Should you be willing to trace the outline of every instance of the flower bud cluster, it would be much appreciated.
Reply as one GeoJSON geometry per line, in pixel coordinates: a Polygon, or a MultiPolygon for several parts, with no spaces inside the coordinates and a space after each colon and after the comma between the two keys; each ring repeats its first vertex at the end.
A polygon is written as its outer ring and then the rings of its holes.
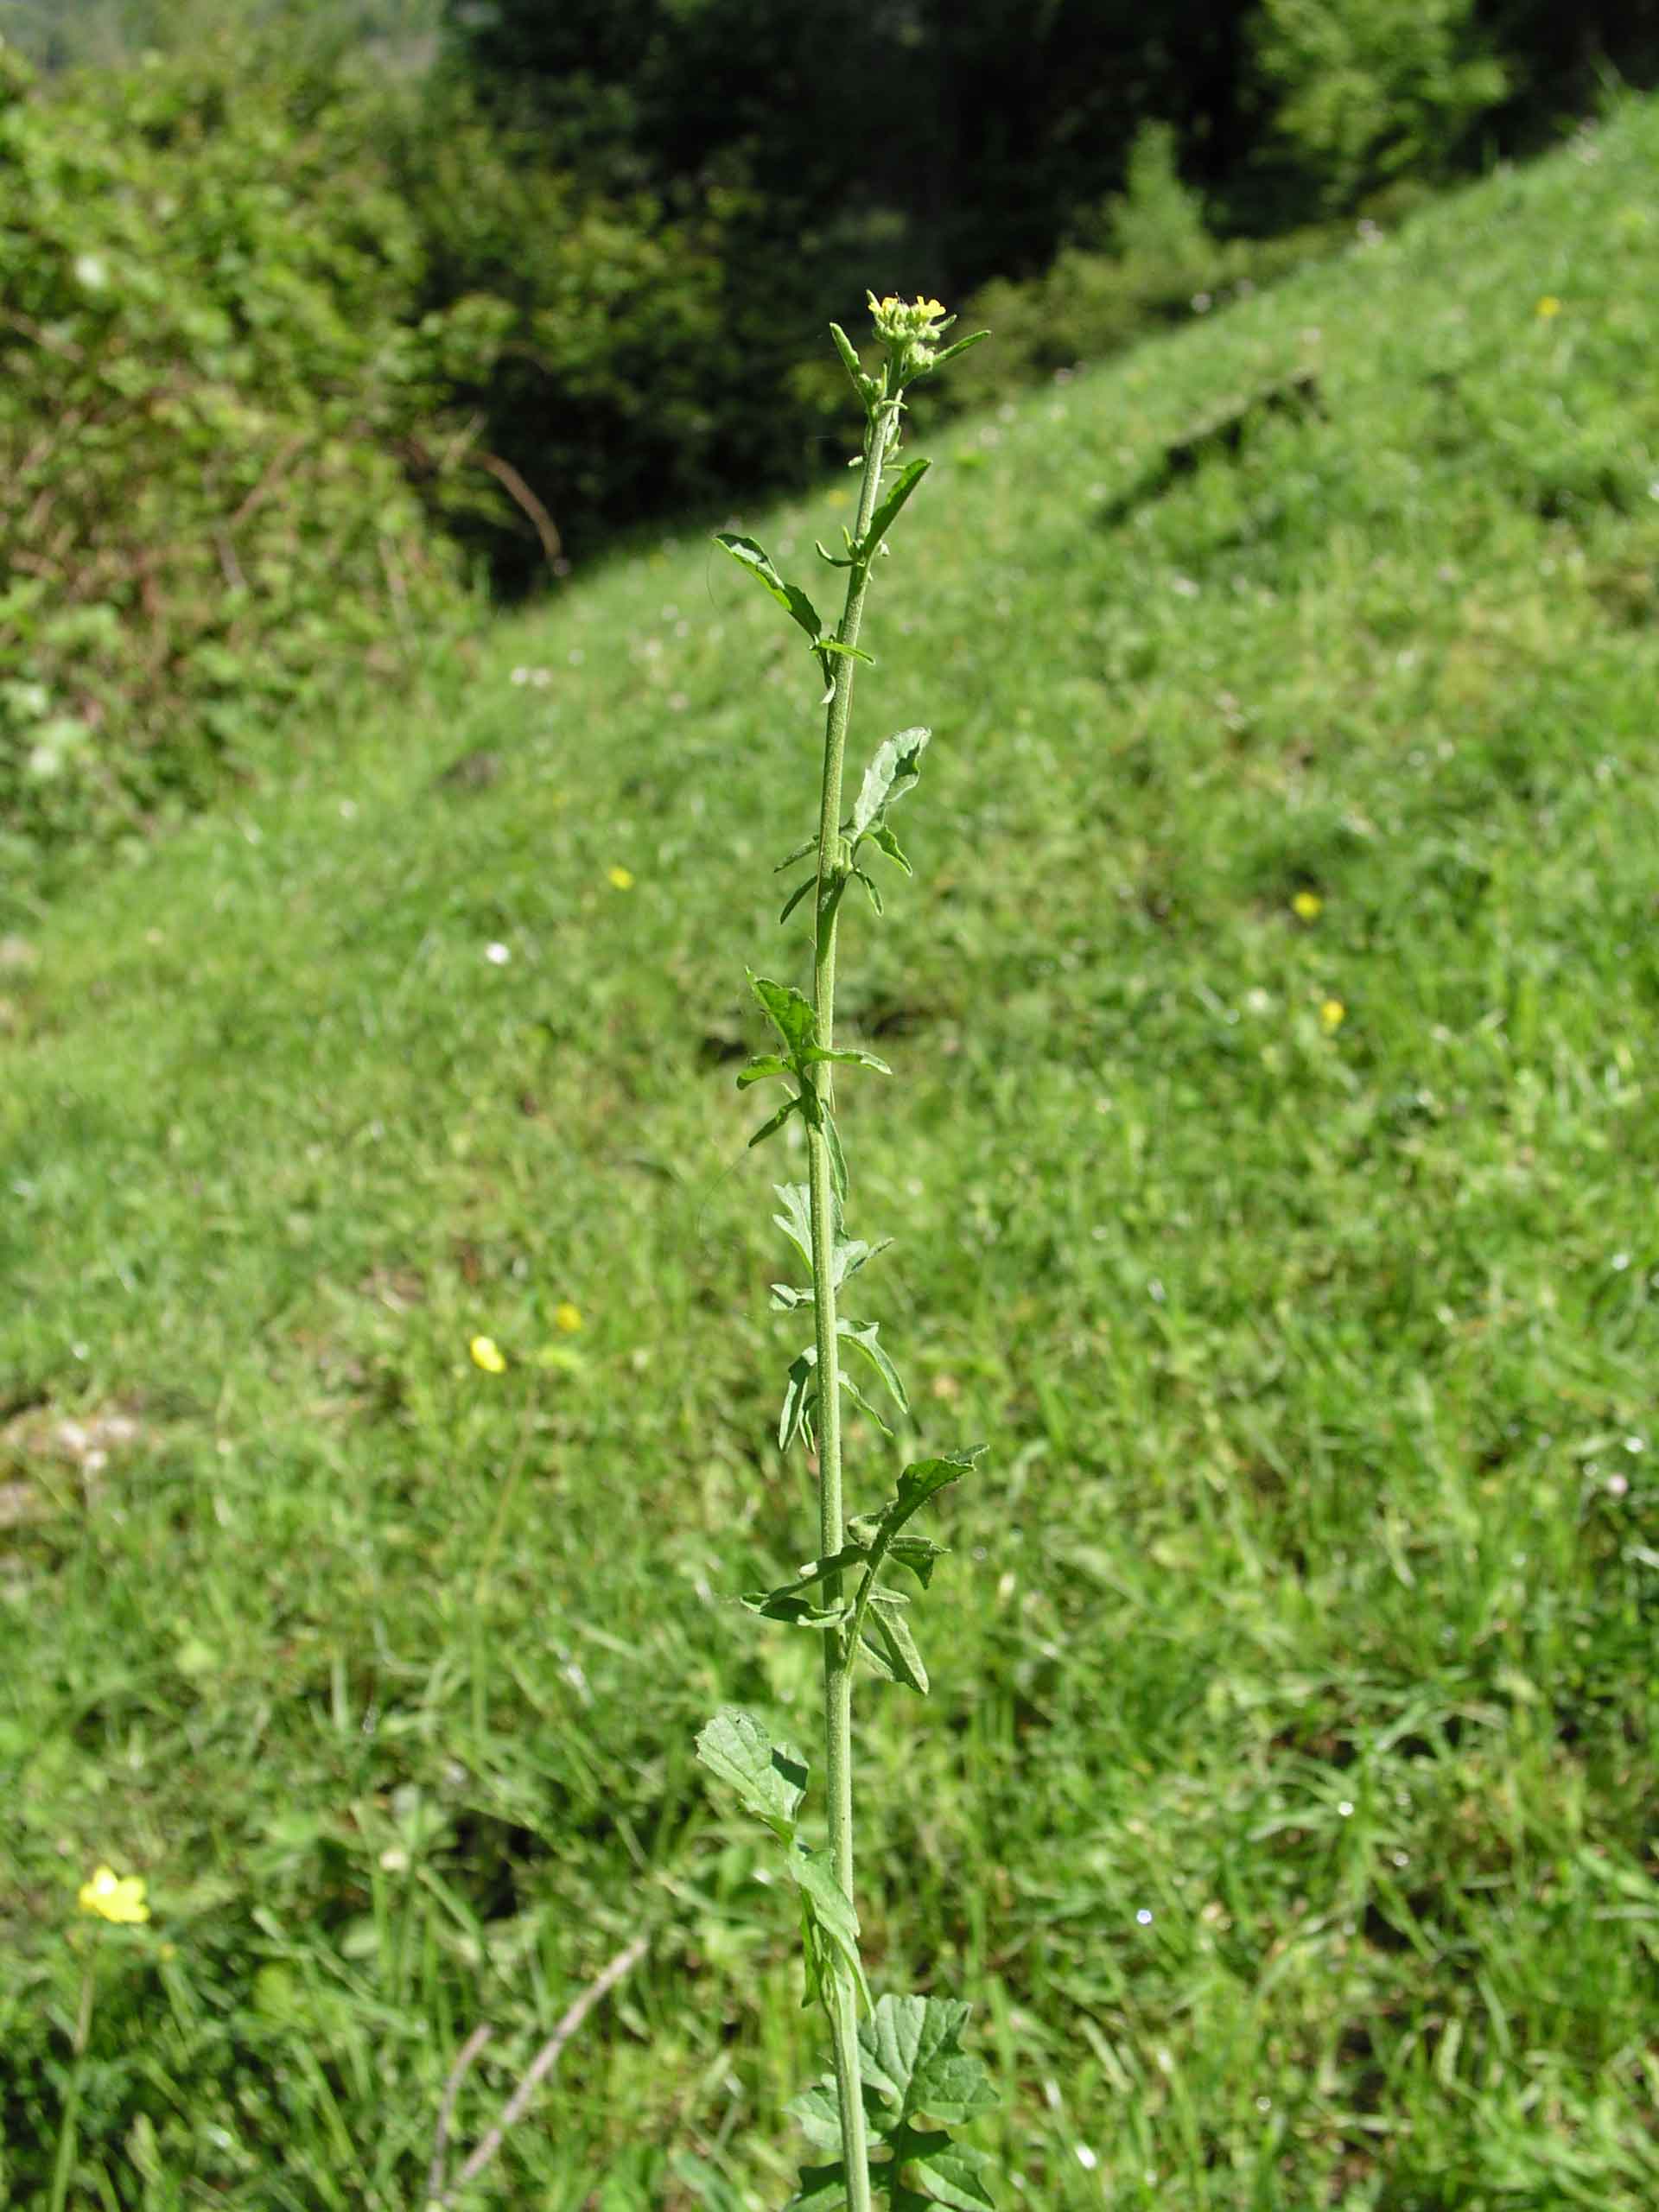
{"type": "Polygon", "coordinates": [[[947,315],[942,302],[919,296],[912,303],[890,295],[878,301],[873,292],[868,296],[877,338],[887,346],[898,385],[935,364],[934,343],[955,318],[947,315]]]}

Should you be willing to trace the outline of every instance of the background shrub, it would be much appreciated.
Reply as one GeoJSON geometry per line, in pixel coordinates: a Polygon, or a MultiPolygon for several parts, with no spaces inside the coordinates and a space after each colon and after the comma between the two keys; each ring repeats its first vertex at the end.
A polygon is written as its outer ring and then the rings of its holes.
{"type": "Polygon", "coordinates": [[[413,317],[423,259],[415,220],[366,149],[355,95],[346,79],[231,66],[227,54],[150,67],[42,98],[14,57],[0,53],[0,244],[9,276],[0,328],[0,800],[11,843],[36,852],[200,801],[284,747],[352,663],[384,677],[408,661],[416,640],[465,618],[461,562],[406,480],[398,441],[440,425],[455,361],[486,359],[501,334],[500,311],[475,298],[413,317]]]}

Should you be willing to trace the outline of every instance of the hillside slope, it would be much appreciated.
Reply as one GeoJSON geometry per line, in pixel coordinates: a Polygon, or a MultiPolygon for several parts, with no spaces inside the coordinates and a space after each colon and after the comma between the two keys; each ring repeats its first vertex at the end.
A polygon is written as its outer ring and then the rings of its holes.
{"type": "MultiPolygon", "coordinates": [[[[1652,1202],[1659,664],[1659,108],[1645,106],[1290,285],[944,440],[871,607],[855,746],[920,720],[938,732],[906,836],[917,868],[878,932],[852,923],[842,1011],[899,1077],[847,1107],[860,1228],[900,1236],[870,1294],[933,1449],[985,1438],[988,1472],[954,1504],[929,1707],[866,1698],[868,1931],[876,1981],[963,1988],[1004,2084],[1003,2204],[1479,2212],[1650,2206],[1659,2188],[1652,2033],[1659,1279],[1652,1202]]],[[[652,1960],[580,2041],[479,2202],[727,2209],[781,2202],[793,2148],[777,2108],[820,2062],[785,1903],[690,1768],[690,1733],[723,1694],[804,1716],[814,1659],[723,1602],[801,1553],[804,1499],[768,1441],[792,1327],[765,1306],[780,1248],[729,1062],[755,1039],[742,970],[800,961],[768,870],[810,823],[817,733],[810,664],[741,576],[696,537],[595,575],[324,774],[196,830],[5,946],[0,1591],[10,1664],[0,1679],[0,2134],[19,2202],[47,2185],[79,1980],[64,1931],[96,1859],[149,1875],[150,1946],[107,1946],[80,2137],[86,2202],[390,2208],[417,2201],[443,2076],[475,2019],[499,2029],[456,2122],[475,2134],[575,1987],[643,1924],[652,1960]],[[509,1356],[498,1378],[467,1359],[480,1330],[509,1356]]],[[[798,571],[848,496],[839,481],[749,525],[798,571]]],[[[885,1482],[887,1447],[858,1437],[855,1493],[885,1482]]]]}

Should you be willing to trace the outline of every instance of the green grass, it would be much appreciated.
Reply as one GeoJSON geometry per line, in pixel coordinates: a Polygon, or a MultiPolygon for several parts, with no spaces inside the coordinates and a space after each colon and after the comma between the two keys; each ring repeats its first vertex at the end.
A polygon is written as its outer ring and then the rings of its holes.
{"type": "MultiPolygon", "coordinates": [[[[864,1693],[860,1853],[873,1982],[967,1993],[1008,2105],[978,2136],[1005,2164],[1004,2205],[1117,2211],[1637,2212],[1659,2197],[1654,1743],[1659,1581],[1655,892],[1659,699],[1659,107],[1227,314],[944,438],[870,622],[855,751],[913,720],[938,731],[906,830],[918,875],[847,949],[842,1016],[903,1078],[848,1090],[855,1232],[899,1235],[869,1294],[934,1449],[986,1439],[988,1471],[941,1516],[957,1608],[934,1607],[931,1704],[864,1693]],[[1231,442],[1193,431],[1306,366],[1318,404],[1257,410],[1231,442]]],[[[784,968],[769,864],[808,830],[817,721],[807,654],[700,537],[599,573],[293,789],[255,799],[22,925],[39,957],[6,976],[0,1597],[0,2196],[42,2202],[68,2063],[75,1887],[99,1857],[149,1878],[153,1929],[105,1948],[74,2205],[417,2206],[441,2083],[475,2021],[497,2027],[457,2114],[471,2140],[573,1993],[639,1928],[651,1960],[583,2032],[474,2206],[761,2209],[784,2199],[795,2146],[777,2108],[824,2060],[763,1840],[703,1789],[690,1738],[723,1696],[805,1730],[817,1654],[728,1603],[810,1548],[806,1480],[767,1441],[795,1327],[766,1308],[782,1252],[732,1061],[757,1041],[744,963],[784,968]],[[97,1467],[57,1426],[117,1410],[139,1429],[97,1467]],[[494,1379],[466,1356],[480,1330],[513,1362],[494,1379]],[[481,747],[495,781],[438,780],[481,747]]],[[[823,496],[751,524],[798,572],[834,514],[823,496]]],[[[853,1504],[890,1487],[892,1451],[853,1431],[853,1504]]]]}

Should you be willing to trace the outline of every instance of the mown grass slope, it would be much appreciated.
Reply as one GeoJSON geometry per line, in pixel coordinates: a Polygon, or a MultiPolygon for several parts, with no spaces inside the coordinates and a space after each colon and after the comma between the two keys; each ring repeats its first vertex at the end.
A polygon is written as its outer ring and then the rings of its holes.
{"type": "MultiPolygon", "coordinates": [[[[980,2137],[1005,2163],[1004,2204],[1478,2212],[1650,2206],[1659,2190],[1654,1745],[1659,1583],[1655,893],[1659,691],[1659,109],[1646,106],[1224,316],[942,439],[870,613],[857,748],[917,720],[938,732],[905,829],[918,876],[848,930],[842,1020],[899,1071],[848,1091],[856,1231],[898,1235],[864,1302],[907,1370],[921,1445],[988,1442],[985,1474],[952,1496],[928,1630],[931,1703],[865,1694],[860,1848],[874,1981],[967,1993],[1009,2103],[980,2137]]],[[[478,2203],[750,2208],[783,2201],[797,2146],[777,2107],[822,2062],[785,1896],[757,1840],[693,1771],[692,1732],[726,1696],[809,1729],[816,1653],[729,1604],[810,1548],[804,1476],[767,1440],[798,1325],[766,1306],[783,1251],[731,1061],[757,1041],[744,964],[799,973],[768,868],[810,825],[818,727],[810,662],[760,594],[697,537],[594,575],[342,760],[85,890],[6,956],[4,1554],[0,2096],[10,2189],[34,2202],[53,2158],[74,2008],[73,1890],[99,1857],[149,1877],[153,1928],[104,1951],[73,2202],[338,2208],[419,2203],[441,2083],[476,2020],[498,2029],[456,2117],[472,2137],[574,1992],[637,1929],[652,1958],[587,2029],[478,2203]],[[508,1355],[500,1377],[467,1359],[477,1331],[508,1355]]],[[[800,573],[845,484],[748,524],[800,573]]],[[[890,1485],[893,1449],[855,1430],[855,1502],[890,1485]]]]}

